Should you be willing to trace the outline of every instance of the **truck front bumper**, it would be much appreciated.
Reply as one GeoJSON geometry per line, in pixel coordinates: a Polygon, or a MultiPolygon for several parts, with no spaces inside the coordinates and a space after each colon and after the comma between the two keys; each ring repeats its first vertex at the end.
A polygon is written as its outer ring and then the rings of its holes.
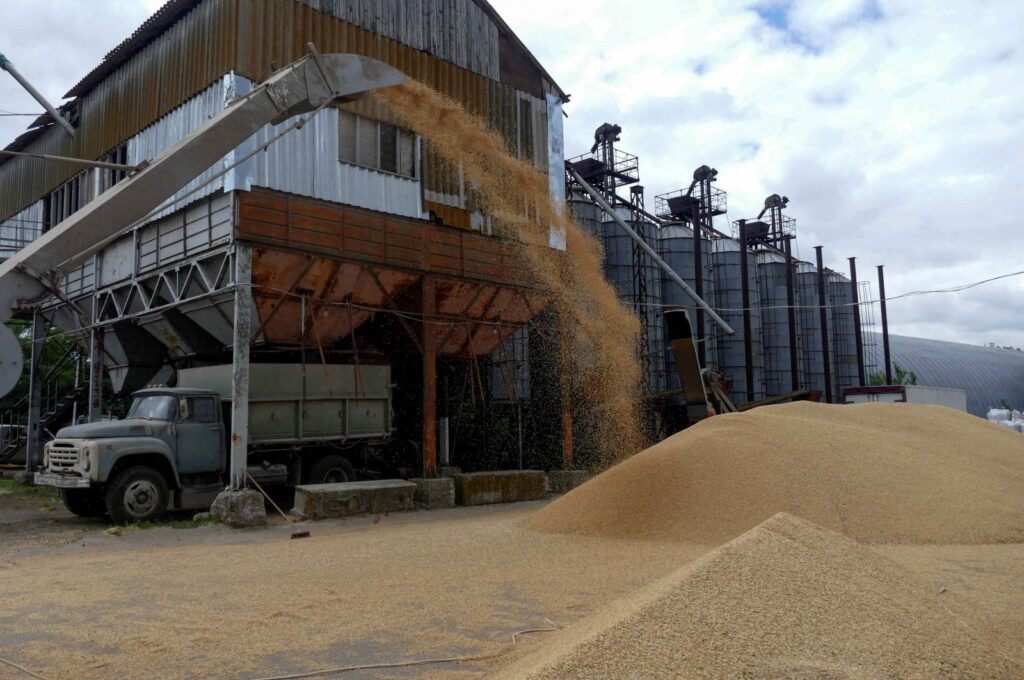
{"type": "Polygon", "coordinates": [[[91,485],[91,479],[75,475],[66,475],[49,472],[37,472],[34,480],[36,485],[43,485],[52,486],[60,488],[89,488],[91,485]]]}

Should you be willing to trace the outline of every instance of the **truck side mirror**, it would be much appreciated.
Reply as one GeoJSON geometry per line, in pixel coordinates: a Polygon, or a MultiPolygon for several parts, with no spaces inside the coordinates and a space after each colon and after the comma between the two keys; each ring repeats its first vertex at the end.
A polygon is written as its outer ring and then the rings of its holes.
{"type": "Polygon", "coordinates": [[[185,398],[181,398],[178,403],[179,421],[183,422],[189,420],[190,417],[188,405],[188,400],[185,398]]]}

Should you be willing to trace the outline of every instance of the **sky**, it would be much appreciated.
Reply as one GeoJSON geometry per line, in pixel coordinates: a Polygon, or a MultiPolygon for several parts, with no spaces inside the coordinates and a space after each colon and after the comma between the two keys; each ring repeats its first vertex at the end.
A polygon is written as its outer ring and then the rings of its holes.
{"type": "MultiPolygon", "coordinates": [[[[815,245],[823,245],[826,265],[846,272],[848,257],[857,256],[859,278],[875,281],[875,265],[884,264],[888,295],[950,287],[1024,269],[1024,184],[1020,165],[1024,159],[1024,1],[1010,0],[935,3],[922,0],[721,0],[701,3],[678,0],[491,0],[494,6],[572,99],[566,107],[566,155],[589,151],[595,128],[607,121],[623,126],[620,148],[640,157],[640,175],[649,197],[688,186],[695,168],[705,163],[719,169],[718,187],[728,192],[729,220],[756,217],[769,194],[781,193],[791,198],[787,214],[797,220],[797,251],[804,259],[813,259],[815,245]]],[[[162,0],[4,0],[0,5],[0,50],[54,102],[162,4],[162,0]]],[[[893,333],[979,344],[1024,346],[1024,275],[959,292],[893,300],[888,308],[893,333]]],[[[31,119],[1,115],[40,110],[6,74],[0,73],[0,144],[10,142],[31,119]]]]}

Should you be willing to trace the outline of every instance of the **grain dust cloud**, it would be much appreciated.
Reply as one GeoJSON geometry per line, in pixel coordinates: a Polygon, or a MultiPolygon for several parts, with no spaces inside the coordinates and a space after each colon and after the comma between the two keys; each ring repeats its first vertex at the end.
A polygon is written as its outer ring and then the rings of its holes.
{"type": "Polygon", "coordinates": [[[506,141],[458,103],[419,82],[408,81],[401,86],[380,90],[373,94],[397,115],[402,124],[417,133],[448,161],[462,170],[485,213],[492,218],[498,231],[516,245],[523,262],[539,284],[549,290],[562,325],[560,360],[563,375],[571,376],[574,392],[584,408],[588,438],[600,449],[594,453],[607,464],[639,451],[645,445],[639,428],[638,401],[641,370],[636,354],[640,327],[637,317],[619,302],[615,291],[602,275],[602,246],[575,223],[563,206],[551,200],[548,176],[511,154],[506,141]],[[546,246],[550,230],[565,231],[567,248],[565,255],[546,246]]]}

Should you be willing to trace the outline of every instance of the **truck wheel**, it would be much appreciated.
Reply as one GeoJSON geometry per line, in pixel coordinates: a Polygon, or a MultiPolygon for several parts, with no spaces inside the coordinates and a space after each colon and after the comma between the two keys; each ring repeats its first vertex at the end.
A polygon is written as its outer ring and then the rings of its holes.
{"type": "Polygon", "coordinates": [[[140,466],[126,469],[117,475],[109,485],[105,498],[107,513],[118,525],[159,519],[165,512],[168,502],[168,485],[162,474],[150,467],[140,466]]]}
{"type": "Polygon", "coordinates": [[[341,455],[331,454],[321,458],[314,463],[309,472],[307,483],[314,484],[351,482],[356,480],[355,469],[347,459],[341,455]]]}
{"type": "Polygon", "coordinates": [[[60,494],[63,504],[70,512],[79,517],[89,518],[102,516],[106,511],[105,501],[102,494],[92,489],[60,489],[60,494]]]}

